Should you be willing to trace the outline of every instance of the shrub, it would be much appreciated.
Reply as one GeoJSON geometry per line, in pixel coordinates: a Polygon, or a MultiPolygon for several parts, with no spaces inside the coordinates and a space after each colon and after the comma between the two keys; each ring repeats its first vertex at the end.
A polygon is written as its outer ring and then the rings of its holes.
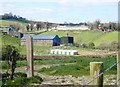
{"type": "Polygon", "coordinates": [[[7,72],[8,74],[8,71],[10,71],[9,74],[10,72],[10,78],[12,81],[14,73],[16,67],[16,63],[17,59],[21,56],[20,55],[18,51],[15,47],[16,46],[7,45],[3,47],[2,50],[2,60],[6,60],[5,61],[8,66],[7,72]],[[9,70],[9,69],[10,69],[11,70],[9,70]]]}
{"type": "Polygon", "coordinates": [[[88,48],[88,45],[84,43],[82,45],[83,48],[88,48]]]}
{"type": "Polygon", "coordinates": [[[28,83],[37,83],[42,84],[40,83],[44,80],[40,77],[38,76],[32,76],[34,77],[30,77],[28,80],[28,83]]]}
{"type": "Polygon", "coordinates": [[[94,49],[95,48],[95,44],[93,42],[89,42],[88,45],[89,48],[94,49]]]}
{"type": "Polygon", "coordinates": [[[109,50],[110,46],[109,44],[105,43],[101,43],[98,47],[98,49],[103,50],[109,50]]]}
{"type": "Polygon", "coordinates": [[[110,48],[109,50],[112,51],[118,50],[119,49],[118,46],[119,48],[118,43],[117,41],[113,41],[112,43],[111,41],[110,48]]]}
{"type": "Polygon", "coordinates": [[[34,76],[29,78],[27,78],[25,73],[19,73],[21,72],[15,74],[19,76],[13,80],[6,80],[2,78],[2,82],[3,84],[1,85],[5,86],[3,85],[8,85],[8,86],[12,85],[12,86],[13,87],[13,85],[27,85],[30,84],[35,83],[42,84],[40,83],[44,80],[42,78],[38,76],[34,76]],[[19,77],[22,76],[24,77],[19,77]]]}

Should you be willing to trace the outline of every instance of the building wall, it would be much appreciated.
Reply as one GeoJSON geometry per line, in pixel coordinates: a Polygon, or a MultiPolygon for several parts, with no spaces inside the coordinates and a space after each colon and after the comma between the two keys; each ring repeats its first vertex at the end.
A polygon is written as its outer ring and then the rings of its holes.
{"type": "Polygon", "coordinates": [[[60,55],[58,54],[63,55],[78,55],[78,52],[74,50],[61,50],[57,49],[55,50],[51,50],[51,54],[57,54],[60,55]]]}
{"type": "MultiPolygon", "coordinates": [[[[53,40],[33,40],[33,45],[36,46],[53,46],[53,40]]],[[[25,40],[21,40],[21,45],[26,45],[26,41],[25,40]]]]}
{"type": "Polygon", "coordinates": [[[67,45],[72,45],[74,42],[74,38],[72,37],[61,37],[61,44],[64,45],[69,46],[67,45]]]}

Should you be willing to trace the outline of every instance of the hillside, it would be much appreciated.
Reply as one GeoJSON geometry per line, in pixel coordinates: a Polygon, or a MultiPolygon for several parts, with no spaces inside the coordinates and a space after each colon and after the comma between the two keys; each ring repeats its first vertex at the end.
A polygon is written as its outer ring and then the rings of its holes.
{"type": "MultiPolygon", "coordinates": [[[[102,43],[110,43],[114,41],[117,41],[118,43],[118,33],[117,31],[111,32],[106,32],[106,33],[99,31],[94,30],[86,31],[50,31],[44,32],[44,30],[42,30],[38,31],[29,32],[27,33],[36,34],[56,34],[60,37],[65,36],[67,36],[68,33],[68,36],[73,36],[74,38],[74,42],[77,43],[86,43],[86,44],[90,42],[94,42],[96,47],[100,45],[102,43]]],[[[24,32],[25,34],[26,30],[26,27],[27,23],[15,20],[1,20],[2,22],[2,26],[16,25],[20,27],[20,31],[24,32]]],[[[8,44],[12,43],[10,44],[14,43],[15,44],[17,42],[19,42],[20,45],[20,41],[15,41],[15,42],[15,43],[13,41],[15,40],[11,40],[15,38],[13,38],[6,36],[5,37],[1,37],[3,38],[5,43],[10,43],[8,44]]]]}
{"type": "Polygon", "coordinates": [[[13,45],[18,47],[19,45],[20,47],[20,39],[13,37],[12,37],[9,35],[2,35],[1,40],[0,38],[0,42],[2,42],[2,44],[0,44],[1,45],[13,45]]]}
{"type": "Polygon", "coordinates": [[[26,31],[26,27],[27,23],[15,20],[0,20],[2,24],[0,25],[2,26],[6,26],[15,25],[19,27],[21,32],[25,32],[26,31]]]}
{"type": "Polygon", "coordinates": [[[44,34],[56,34],[60,36],[60,37],[68,35],[67,34],[67,32],[69,36],[73,36],[74,38],[75,43],[78,43],[76,42],[81,43],[85,43],[94,42],[96,47],[100,45],[102,43],[110,43],[114,41],[117,41],[118,43],[118,32],[116,31],[112,32],[108,32],[104,33],[100,31],[92,30],[88,31],[50,31],[42,33],[44,34]]]}

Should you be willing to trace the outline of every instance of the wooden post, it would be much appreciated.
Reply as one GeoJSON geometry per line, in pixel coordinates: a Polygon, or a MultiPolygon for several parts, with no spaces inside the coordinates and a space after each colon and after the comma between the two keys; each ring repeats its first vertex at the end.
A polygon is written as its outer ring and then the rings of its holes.
{"type": "Polygon", "coordinates": [[[93,81],[91,82],[91,85],[96,85],[97,87],[103,87],[103,75],[99,76],[98,78],[96,78],[101,73],[103,72],[103,62],[90,62],[90,78],[91,78],[91,80],[93,80],[93,81]],[[95,80],[94,78],[96,78],[95,80]],[[93,79],[94,79],[94,80],[93,79]]]}
{"type": "Polygon", "coordinates": [[[118,62],[117,67],[117,75],[118,87],[120,87],[120,52],[118,52],[117,59],[117,64],[118,62]]]}
{"type": "Polygon", "coordinates": [[[27,53],[27,61],[28,65],[27,68],[27,77],[32,77],[34,74],[33,61],[33,43],[32,38],[29,34],[26,39],[26,43],[27,53]]]}

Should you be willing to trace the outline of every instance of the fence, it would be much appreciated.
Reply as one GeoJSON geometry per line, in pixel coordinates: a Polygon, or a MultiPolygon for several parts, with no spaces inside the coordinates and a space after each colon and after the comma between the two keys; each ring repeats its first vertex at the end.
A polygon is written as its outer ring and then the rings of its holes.
{"type": "Polygon", "coordinates": [[[115,66],[117,65],[117,79],[115,83],[114,81],[114,85],[118,85],[118,87],[120,87],[120,53],[118,53],[117,58],[117,62],[113,64],[105,70],[103,72],[103,63],[101,62],[91,62],[90,65],[91,69],[90,67],[90,73],[91,75],[89,76],[93,76],[92,77],[91,81],[90,81],[85,84],[82,85],[91,85],[89,84],[94,85],[100,85],[98,86],[103,87],[103,76],[104,74],[115,66]]]}

